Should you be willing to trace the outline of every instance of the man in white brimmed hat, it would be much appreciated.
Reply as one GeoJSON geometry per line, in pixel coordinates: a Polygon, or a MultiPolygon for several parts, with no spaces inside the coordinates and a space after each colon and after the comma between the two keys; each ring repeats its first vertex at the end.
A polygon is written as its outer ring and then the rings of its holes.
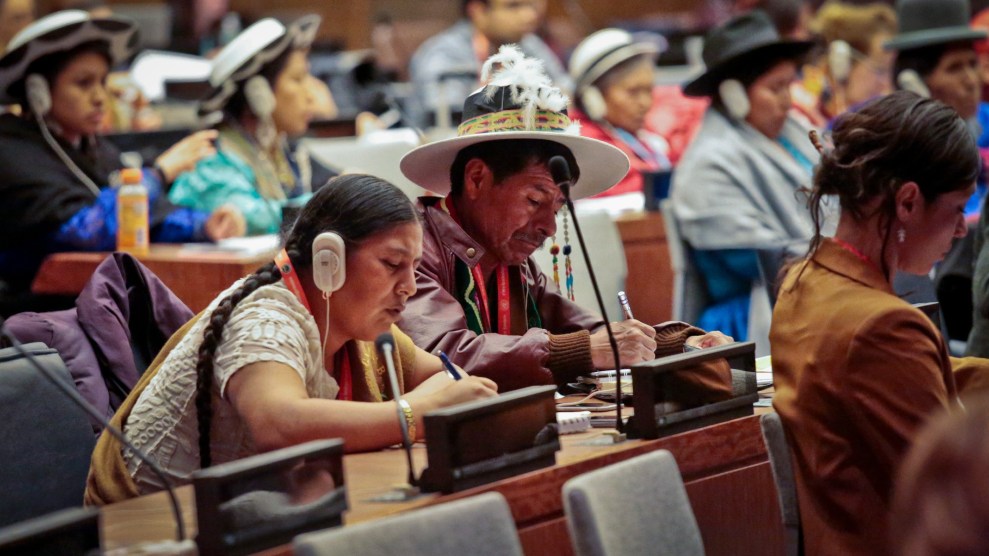
{"type": "MultiPolygon", "coordinates": [[[[116,193],[109,185],[111,172],[121,168],[120,153],[111,143],[100,139],[99,132],[109,106],[104,82],[110,69],[134,54],[138,41],[136,25],[122,18],[95,18],[80,10],[65,10],[39,19],[12,38],[0,60],[0,104],[20,104],[24,115],[6,114],[0,117],[0,217],[0,279],[16,290],[26,290],[45,255],[57,251],[88,250],[113,250],[116,243],[116,193]]],[[[243,220],[237,212],[227,208],[210,213],[172,206],[162,191],[176,176],[212,152],[213,131],[193,134],[162,154],[144,173],[144,183],[149,188],[150,239],[155,242],[181,242],[213,240],[243,233],[243,220]]]]}
{"type": "MultiPolygon", "coordinates": [[[[461,368],[496,381],[501,391],[537,384],[563,384],[595,369],[613,368],[614,364],[601,318],[564,297],[530,257],[556,231],[556,214],[565,200],[549,171],[548,160],[561,155],[568,163],[574,177],[572,195],[575,199],[597,194],[620,180],[630,168],[626,155],[611,145],[578,135],[565,110],[567,98],[553,87],[537,61],[525,57],[514,47],[506,46],[486,63],[482,78],[489,84],[466,99],[458,137],[422,146],[407,154],[401,162],[402,173],[420,186],[448,196],[420,198],[424,227],[423,259],[417,273],[417,292],[409,301],[400,325],[423,350],[446,352],[461,368]]],[[[624,365],[683,350],[685,340],[710,346],[728,340],[716,332],[709,335],[684,323],[670,323],[655,327],[630,319],[613,325],[624,365]]],[[[725,369],[713,365],[696,375],[705,396],[731,394],[725,369]]]]}

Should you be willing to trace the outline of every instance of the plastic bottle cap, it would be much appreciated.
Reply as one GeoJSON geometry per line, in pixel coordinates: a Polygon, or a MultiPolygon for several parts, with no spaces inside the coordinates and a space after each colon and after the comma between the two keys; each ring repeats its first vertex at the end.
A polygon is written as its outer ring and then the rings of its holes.
{"type": "Polygon", "coordinates": [[[120,179],[122,184],[138,184],[142,182],[143,177],[142,170],[135,168],[125,168],[120,171],[120,179]]]}

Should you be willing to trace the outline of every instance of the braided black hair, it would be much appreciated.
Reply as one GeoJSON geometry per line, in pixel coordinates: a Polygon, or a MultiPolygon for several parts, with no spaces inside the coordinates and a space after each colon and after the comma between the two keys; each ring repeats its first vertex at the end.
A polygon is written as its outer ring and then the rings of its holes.
{"type": "MultiPolygon", "coordinates": [[[[343,238],[348,252],[358,248],[361,242],[369,237],[403,224],[419,221],[418,213],[408,198],[396,186],[372,176],[351,174],[334,178],[321,188],[302,209],[285,242],[286,250],[297,273],[312,268],[311,243],[320,232],[334,231],[343,238]]],[[[199,350],[196,369],[197,377],[195,399],[199,437],[200,465],[203,470],[211,465],[211,449],[212,395],[214,379],[215,352],[222,339],[223,330],[237,304],[260,287],[278,282],[282,276],[273,261],[265,265],[244,280],[243,284],[220,302],[209,317],[199,350]]]]}

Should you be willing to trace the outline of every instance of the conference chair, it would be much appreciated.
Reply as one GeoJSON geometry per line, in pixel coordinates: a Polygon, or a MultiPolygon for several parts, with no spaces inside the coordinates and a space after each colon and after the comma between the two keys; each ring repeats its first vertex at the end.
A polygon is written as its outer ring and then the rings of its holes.
{"type": "Polygon", "coordinates": [[[399,168],[400,159],[420,143],[418,135],[411,129],[390,129],[371,132],[359,137],[325,138],[306,138],[301,141],[316,161],[339,173],[365,173],[390,182],[395,185],[413,200],[429,193],[406,178],[399,168]]]}
{"type": "Polygon", "coordinates": [[[760,416],[760,426],[768,454],[772,472],[777,491],[777,495],[784,532],[784,550],[785,556],[796,556],[803,553],[801,527],[795,480],[790,450],[785,431],[781,419],[777,413],[767,413],[760,416]]]}
{"type": "MultiPolygon", "coordinates": [[[[617,298],[617,291],[624,290],[628,272],[623,242],[612,216],[604,210],[583,210],[578,204],[577,209],[580,224],[606,309],[608,320],[612,322],[624,320],[617,298]]],[[[586,265],[572,222],[572,218],[568,216],[569,235],[572,252],[570,256],[573,269],[575,302],[583,308],[596,314],[600,312],[586,265]]],[[[533,255],[539,267],[547,276],[547,280],[552,280],[552,256],[549,251],[552,242],[548,239],[541,249],[537,249],[533,255]]],[[[564,244],[563,225],[563,210],[557,216],[557,244],[562,248],[564,244]]],[[[565,261],[562,252],[558,256],[558,262],[561,290],[565,291],[565,261]]],[[[633,297],[630,301],[634,313],[636,301],[633,297]]]]}
{"type": "MultiPolygon", "coordinates": [[[[63,509],[81,506],[91,456],[95,440],[87,415],[80,409],[14,348],[0,349],[0,436],[3,440],[0,447],[0,526],[9,525],[63,509]]],[[[72,379],[57,352],[41,343],[25,344],[24,349],[69,386],[74,387],[72,379]]]]}
{"type": "Polygon", "coordinates": [[[645,554],[679,556],[702,556],[704,552],[703,542],[679,471],[673,455],[668,450],[658,450],[572,478],[563,485],[563,500],[568,526],[576,554],[580,556],[613,556],[631,554],[645,554]]]}
{"type": "Polygon", "coordinates": [[[0,529],[0,556],[59,556],[72,554],[79,555],[94,553],[100,549],[99,526],[99,508],[76,508],[63,510],[0,529]]]}
{"type": "Polygon", "coordinates": [[[660,203],[670,256],[670,261],[674,276],[672,319],[695,324],[708,303],[708,297],[706,287],[702,277],[692,262],[690,247],[681,234],[680,229],[671,200],[667,199],[660,203]]]}
{"type": "Polygon", "coordinates": [[[522,556],[522,550],[509,507],[502,494],[492,492],[435,506],[430,506],[387,518],[298,536],[294,542],[294,554],[301,556],[327,556],[343,554],[359,554],[363,556],[430,556],[440,554],[468,554],[472,556],[522,556]]]}
{"type": "MultiPolygon", "coordinates": [[[[692,258],[692,249],[682,235],[671,200],[664,200],[660,205],[666,231],[671,264],[674,275],[673,302],[672,319],[697,324],[700,316],[709,303],[709,298],[705,281],[693,263],[692,258]]],[[[771,355],[768,337],[771,323],[772,305],[771,293],[763,279],[752,282],[748,320],[748,341],[756,342],[756,357],[771,355]]]]}

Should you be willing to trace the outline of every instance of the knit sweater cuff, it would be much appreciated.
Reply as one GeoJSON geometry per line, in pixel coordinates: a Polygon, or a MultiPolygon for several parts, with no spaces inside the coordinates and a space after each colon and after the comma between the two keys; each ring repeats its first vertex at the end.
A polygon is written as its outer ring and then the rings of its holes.
{"type": "Polygon", "coordinates": [[[555,381],[560,384],[574,380],[579,375],[588,373],[593,370],[590,346],[590,334],[586,329],[578,332],[563,334],[548,334],[549,340],[549,358],[547,366],[553,374],[555,381]]]}
{"type": "Polygon", "coordinates": [[[655,337],[657,345],[655,353],[657,357],[661,357],[684,352],[684,345],[688,337],[705,334],[705,331],[682,321],[669,321],[664,323],[654,326],[656,332],[655,337]]]}

